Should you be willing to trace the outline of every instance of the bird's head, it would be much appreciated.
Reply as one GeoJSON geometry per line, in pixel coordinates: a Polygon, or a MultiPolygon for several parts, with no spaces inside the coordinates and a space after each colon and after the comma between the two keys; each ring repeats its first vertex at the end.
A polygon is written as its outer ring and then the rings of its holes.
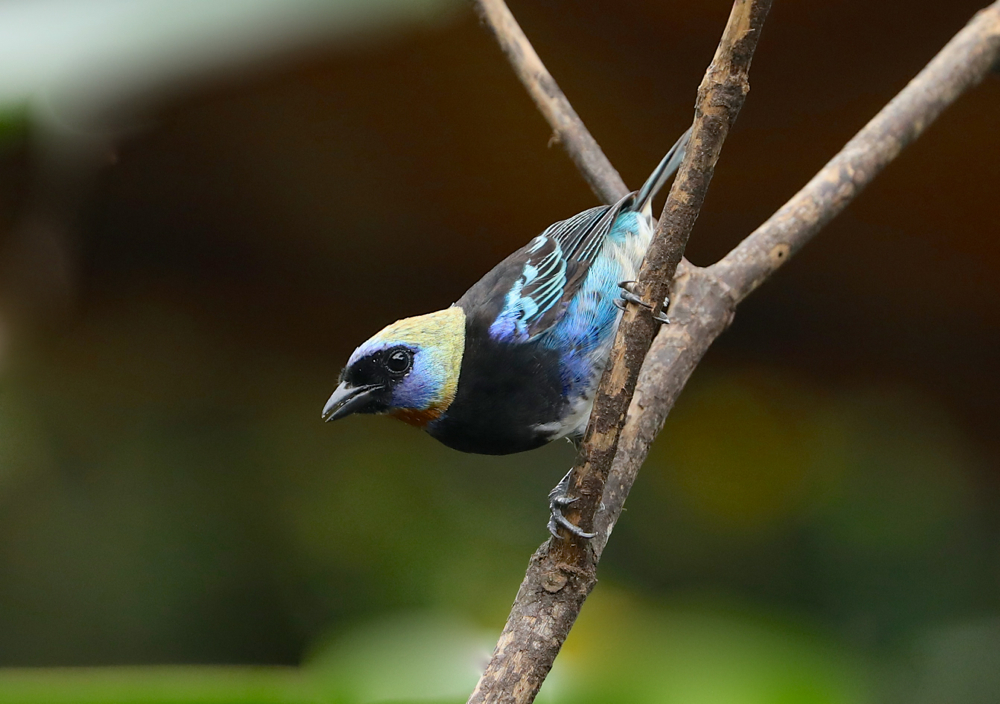
{"type": "Polygon", "coordinates": [[[323,419],[329,422],[356,413],[379,414],[388,413],[409,423],[422,427],[441,416],[453,401],[457,390],[465,342],[465,315],[461,308],[454,306],[444,310],[401,320],[386,327],[355,350],[340,376],[340,383],[323,409],[323,419]]]}

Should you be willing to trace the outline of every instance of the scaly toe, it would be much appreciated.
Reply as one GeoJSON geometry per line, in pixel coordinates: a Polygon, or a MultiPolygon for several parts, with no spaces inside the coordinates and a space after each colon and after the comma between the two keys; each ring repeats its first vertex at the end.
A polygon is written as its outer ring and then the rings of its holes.
{"type": "Polygon", "coordinates": [[[553,536],[560,539],[563,537],[559,532],[560,527],[564,528],[572,534],[582,539],[588,540],[595,537],[596,533],[586,532],[571,522],[559,512],[553,510],[548,525],[548,529],[553,536]]]}
{"type": "Polygon", "coordinates": [[[592,539],[596,534],[584,531],[567,519],[563,514],[564,509],[578,500],[578,498],[568,496],[573,470],[571,469],[548,494],[550,517],[547,526],[549,532],[556,538],[563,538],[558,529],[564,528],[572,534],[582,539],[592,539]]]}
{"type": "Polygon", "coordinates": [[[652,309],[652,305],[644,301],[638,296],[623,288],[620,298],[625,301],[639,305],[648,309],[652,309]]]}

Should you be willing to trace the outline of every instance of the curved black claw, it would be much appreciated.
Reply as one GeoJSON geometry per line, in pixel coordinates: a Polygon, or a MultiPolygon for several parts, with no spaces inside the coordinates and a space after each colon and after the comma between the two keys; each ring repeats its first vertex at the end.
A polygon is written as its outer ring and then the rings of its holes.
{"type": "MultiPolygon", "coordinates": [[[[643,300],[633,292],[632,287],[638,282],[634,281],[623,281],[618,283],[621,293],[619,298],[614,299],[613,304],[621,310],[625,310],[625,302],[637,304],[652,311],[653,306],[643,300]]],[[[662,324],[669,324],[671,322],[664,312],[652,315],[654,320],[662,324]]],[[[669,296],[664,301],[663,311],[669,306],[669,296]]]]}
{"type": "Polygon", "coordinates": [[[568,520],[562,511],[578,499],[567,496],[573,472],[572,468],[549,493],[550,518],[547,525],[549,532],[556,538],[563,538],[559,531],[560,527],[564,528],[577,537],[584,539],[590,539],[596,536],[596,533],[590,533],[583,530],[568,520]]]}
{"type": "Polygon", "coordinates": [[[653,306],[650,304],[643,301],[640,297],[628,290],[623,288],[619,298],[624,301],[636,304],[651,310],[653,306]]]}

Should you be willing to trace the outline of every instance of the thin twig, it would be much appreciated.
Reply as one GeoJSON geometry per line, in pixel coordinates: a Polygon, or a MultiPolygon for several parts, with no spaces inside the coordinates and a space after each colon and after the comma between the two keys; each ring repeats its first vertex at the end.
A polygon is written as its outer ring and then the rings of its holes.
{"type": "Polygon", "coordinates": [[[540,111],[552,128],[554,138],[563,146],[594,193],[604,202],[609,204],[617,201],[629,191],[621,177],[590,133],[540,59],[503,0],[475,0],[481,17],[493,33],[516,73],[540,111]]]}
{"type": "MultiPolygon", "coordinates": [[[[675,180],[641,270],[635,291],[659,308],[667,292],[700,209],[724,141],[749,91],[748,70],[771,0],[736,0],[715,56],[699,89],[691,140],[686,157],[675,180]]],[[[469,702],[531,702],[544,680],[587,595],[596,581],[596,558],[588,543],[565,535],[565,539],[550,541],[536,552],[491,661],[469,702]]],[[[568,517],[586,530],[593,524],[642,363],[657,327],[646,308],[631,306],[619,326],[608,367],[603,376],[575,472],[570,494],[576,500],[568,517]]]]}

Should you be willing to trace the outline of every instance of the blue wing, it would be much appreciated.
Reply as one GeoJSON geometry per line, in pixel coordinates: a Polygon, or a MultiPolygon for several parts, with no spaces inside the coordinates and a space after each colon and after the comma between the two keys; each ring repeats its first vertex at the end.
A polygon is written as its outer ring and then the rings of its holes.
{"type": "MultiPolygon", "coordinates": [[[[555,223],[521,249],[509,256],[475,285],[457,302],[479,325],[486,324],[489,338],[500,341],[527,342],[552,329],[561,318],[583,285],[592,264],[597,260],[608,237],[626,236],[630,224],[623,222],[616,228],[619,216],[625,213],[640,214],[651,220],[651,199],[677,170],[684,156],[690,135],[689,129],[674,144],[638,192],[628,194],[612,206],[601,206],[584,211],[567,220],[555,223]]],[[[605,271],[589,287],[585,295],[602,299],[616,286],[616,281],[608,282],[615,272],[605,271]]],[[[599,330],[604,330],[610,307],[599,306],[600,314],[589,310],[581,317],[596,316],[599,330]]]]}
{"type": "Polygon", "coordinates": [[[613,206],[600,206],[584,211],[569,219],[552,225],[501,265],[506,267],[519,266],[519,273],[504,295],[502,307],[489,327],[489,336],[500,341],[526,342],[551,329],[560,318],[569,302],[578,291],[590,267],[596,259],[616,219],[623,208],[628,206],[633,196],[629,195],[613,206]]]}

